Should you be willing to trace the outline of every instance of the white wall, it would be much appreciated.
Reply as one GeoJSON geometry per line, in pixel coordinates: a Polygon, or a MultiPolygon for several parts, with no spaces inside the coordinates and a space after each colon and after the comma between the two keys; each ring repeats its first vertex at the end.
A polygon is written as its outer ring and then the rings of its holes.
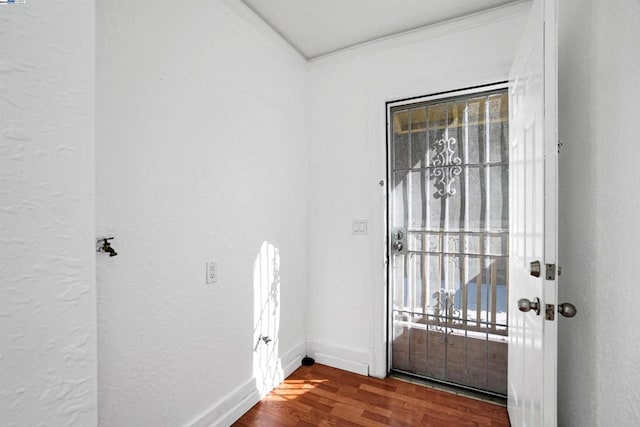
{"type": "MultiPolygon", "coordinates": [[[[98,1],[96,163],[94,171],[93,97],[94,65],[93,7],[91,2],[39,2],[3,7],[0,16],[0,335],[0,410],[3,424],[95,425],[96,421],[96,371],[94,214],[98,235],[115,235],[116,258],[98,255],[97,275],[100,310],[100,425],[204,425],[231,417],[263,392],[277,372],[253,369],[267,355],[267,369],[295,367],[308,326],[308,348],[334,357],[348,368],[371,367],[371,374],[383,375],[384,333],[384,189],[377,185],[384,176],[384,101],[505,79],[522,21],[521,15],[458,31],[445,27],[409,38],[312,62],[307,78],[300,60],[217,2],[189,0],[187,5],[150,1],[98,1]],[[265,290],[280,289],[280,298],[263,301],[271,309],[266,327],[254,308],[265,290]],[[254,351],[256,332],[278,328],[275,343],[254,351]],[[204,285],[204,262],[218,261],[219,283],[204,285]],[[368,218],[369,234],[365,237],[351,236],[351,218],[368,218]],[[94,204],[94,172],[97,180],[97,214],[94,204]],[[306,121],[312,146],[307,150],[306,121]]],[[[640,155],[636,101],[640,96],[637,80],[640,11],[636,1],[560,1],[560,204],[561,300],[575,302],[580,314],[574,319],[560,319],[559,380],[559,425],[628,425],[639,424],[636,358],[640,351],[633,304],[640,297],[633,270],[640,255],[636,162],[640,155]]]]}
{"type": "Polygon", "coordinates": [[[559,425],[564,426],[605,426],[640,425],[640,410],[637,404],[640,399],[640,375],[637,365],[640,348],[640,330],[637,326],[636,302],[640,300],[640,289],[636,279],[640,248],[640,223],[637,218],[640,208],[638,164],[640,157],[638,106],[640,91],[638,82],[640,26],[640,4],[635,0],[623,0],[614,2],[565,0],[560,2],[559,85],[559,109],[560,139],[563,144],[559,158],[560,180],[560,224],[559,247],[563,271],[559,283],[559,300],[573,302],[579,310],[574,319],[559,319],[559,425]]]}
{"type": "Polygon", "coordinates": [[[310,159],[311,176],[309,274],[307,329],[309,351],[328,356],[345,368],[381,376],[386,375],[385,318],[385,189],[379,186],[379,180],[385,180],[385,102],[415,96],[506,80],[528,6],[519,4],[495,12],[436,27],[428,30],[313,62],[309,71],[310,159]],[[368,219],[368,236],[355,236],[351,234],[352,218],[368,219]]]}
{"type": "Polygon", "coordinates": [[[172,426],[231,422],[223,414],[229,409],[235,414],[247,408],[286,371],[298,366],[304,350],[308,199],[307,145],[305,135],[305,71],[302,59],[253,27],[219,1],[104,1],[97,2],[97,110],[96,138],[97,235],[112,236],[118,257],[99,257],[97,268],[99,323],[99,414],[101,426],[172,426]],[[218,283],[205,285],[205,261],[218,262],[218,283]],[[261,330],[268,332],[273,340],[268,347],[258,341],[261,330]],[[260,372],[254,371],[254,363],[267,363],[260,372]]]}
{"type": "Polygon", "coordinates": [[[0,7],[0,424],[7,426],[21,425],[80,426],[96,425],[97,418],[95,288],[94,193],[94,7],[92,2],[59,1],[54,3],[40,2],[0,7]]]}

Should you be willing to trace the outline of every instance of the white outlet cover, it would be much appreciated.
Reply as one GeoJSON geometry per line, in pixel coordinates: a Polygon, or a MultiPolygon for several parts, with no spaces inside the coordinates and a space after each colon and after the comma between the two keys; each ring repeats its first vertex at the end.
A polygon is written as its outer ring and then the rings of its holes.
{"type": "Polygon", "coordinates": [[[210,262],[206,262],[206,284],[210,284],[217,283],[218,279],[218,270],[217,265],[215,262],[211,261],[210,262]]]}

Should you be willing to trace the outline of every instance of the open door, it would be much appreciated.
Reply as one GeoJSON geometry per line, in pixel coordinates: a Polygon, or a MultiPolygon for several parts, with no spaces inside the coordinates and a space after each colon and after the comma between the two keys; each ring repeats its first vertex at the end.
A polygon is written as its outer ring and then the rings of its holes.
{"type": "Polygon", "coordinates": [[[557,394],[556,387],[557,353],[557,325],[556,320],[557,292],[556,269],[557,253],[557,69],[556,0],[534,0],[527,25],[516,54],[510,77],[510,246],[509,279],[511,288],[509,294],[509,306],[508,409],[512,426],[540,426],[551,427],[557,425],[557,394]]]}

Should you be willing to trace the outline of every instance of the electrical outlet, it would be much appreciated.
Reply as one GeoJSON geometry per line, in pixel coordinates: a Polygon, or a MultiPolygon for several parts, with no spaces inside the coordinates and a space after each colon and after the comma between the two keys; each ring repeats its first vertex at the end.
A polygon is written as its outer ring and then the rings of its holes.
{"type": "Polygon", "coordinates": [[[206,284],[210,284],[217,283],[218,279],[218,271],[216,263],[212,261],[206,263],[206,284]]]}

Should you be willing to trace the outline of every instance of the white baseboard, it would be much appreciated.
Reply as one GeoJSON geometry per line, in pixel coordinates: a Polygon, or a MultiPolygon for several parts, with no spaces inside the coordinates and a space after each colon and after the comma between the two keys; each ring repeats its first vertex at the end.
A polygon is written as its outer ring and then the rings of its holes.
{"type": "Polygon", "coordinates": [[[368,376],[368,365],[347,360],[333,356],[322,353],[316,352],[315,355],[315,362],[343,370],[355,373],[362,375],[368,376]]]}
{"type": "MultiPolygon", "coordinates": [[[[256,388],[256,379],[252,378],[233,391],[226,397],[216,402],[207,410],[192,421],[185,425],[189,427],[228,427],[243,415],[262,398],[261,392],[256,388]]],[[[278,362],[282,369],[283,378],[289,377],[301,364],[301,360],[305,353],[305,342],[300,342],[282,356],[278,362]]]]}
{"type": "Polygon", "coordinates": [[[192,427],[229,426],[238,418],[247,411],[260,400],[260,395],[256,387],[255,379],[252,378],[234,390],[226,397],[213,404],[208,410],[186,425],[192,427]]]}
{"type": "Polygon", "coordinates": [[[285,355],[281,358],[283,365],[283,369],[284,379],[291,375],[294,371],[298,369],[301,365],[302,358],[306,356],[306,347],[305,342],[300,342],[285,355]]]}
{"type": "Polygon", "coordinates": [[[313,356],[316,362],[322,364],[362,375],[369,376],[369,362],[370,356],[367,352],[352,350],[347,348],[313,340],[307,340],[307,353],[313,356]]]}

